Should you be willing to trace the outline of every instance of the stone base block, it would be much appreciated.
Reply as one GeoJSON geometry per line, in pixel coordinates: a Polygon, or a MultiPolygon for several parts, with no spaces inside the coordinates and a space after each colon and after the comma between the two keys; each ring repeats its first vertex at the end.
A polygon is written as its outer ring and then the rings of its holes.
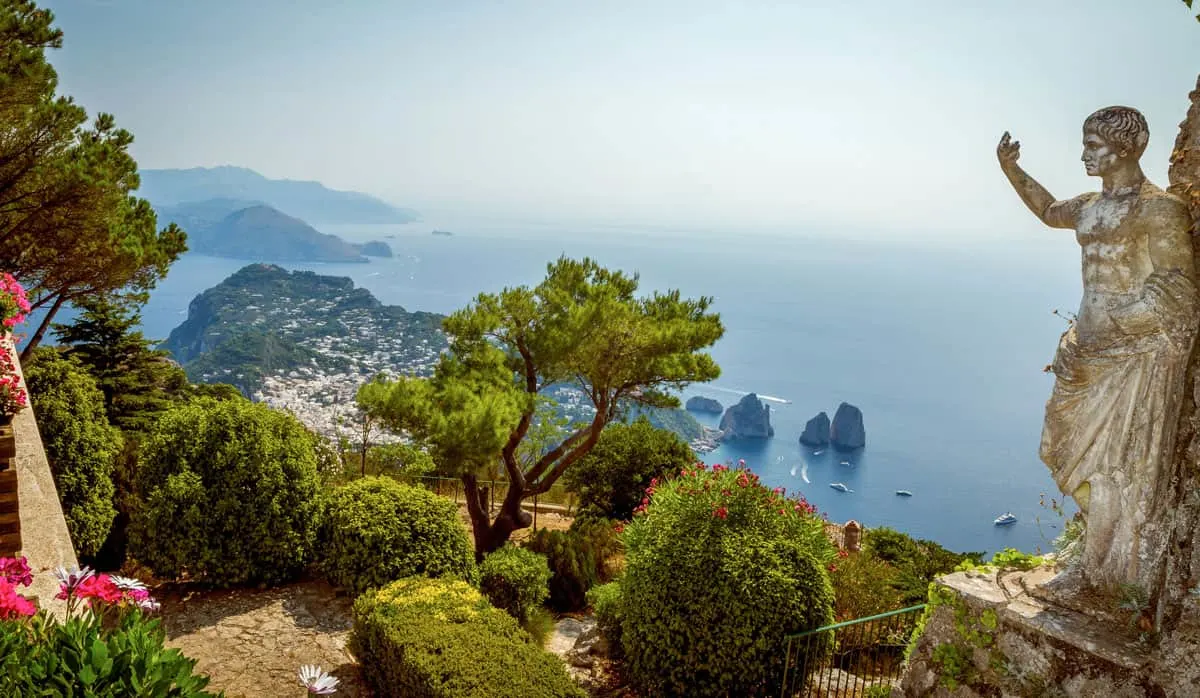
{"type": "Polygon", "coordinates": [[[1161,635],[1143,631],[1137,612],[1121,608],[1119,599],[1095,597],[1087,600],[1055,592],[1045,585],[1055,576],[1052,567],[1028,571],[959,572],[940,579],[898,692],[902,696],[960,697],[1149,698],[1200,695],[1200,608],[1189,610],[1179,627],[1161,635]]]}

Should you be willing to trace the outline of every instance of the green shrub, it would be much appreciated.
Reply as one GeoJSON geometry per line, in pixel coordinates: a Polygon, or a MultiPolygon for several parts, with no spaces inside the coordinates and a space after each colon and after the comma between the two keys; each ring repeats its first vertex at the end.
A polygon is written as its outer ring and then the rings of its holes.
{"type": "Polygon", "coordinates": [[[317,472],[316,437],[292,416],[249,401],[219,401],[202,399],[168,410],[141,444],[138,465],[140,503],[131,516],[130,553],[161,577],[175,578],[187,573],[191,578],[222,586],[251,582],[277,583],[295,577],[313,557],[322,510],[322,492],[317,472]]]}
{"type": "Polygon", "coordinates": [[[321,537],[322,568],[332,583],[360,593],[369,588],[382,586],[394,580],[413,575],[458,577],[472,582],[477,579],[473,548],[453,502],[417,486],[406,485],[387,478],[368,476],[335,489],[330,496],[321,537]]]}
{"type": "Polygon", "coordinates": [[[116,492],[113,480],[114,464],[122,453],[123,441],[120,431],[109,424],[105,411],[104,398],[95,381],[78,361],[54,349],[42,347],[35,350],[32,359],[25,368],[25,378],[72,542],[81,557],[90,558],[98,552],[108,536],[117,514],[114,502],[116,492]]]}
{"type": "Polygon", "coordinates": [[[185,656],[178,650],[164,648],[165,634],[158,619],[149,619],[136,611],[123,616],[115,628],[103,629],[96,616],[90,613],[71,617],[60,624],[42,612],[28,620],[0,620],[0,695],[13,698],[49,696],[86,696],[100,698],[124,698],[131,696],[150,698],[201,698],[220,695],[203,690],[210,680],[204,675],[193,673],[196,661],[185,656]]]}
{"type": "Polygon", "coordinates": [[[523,698],[583,698],[584,692],[572,682],[559,659],[540,648],[512,617],[494,607],[476,590],[461,580],[408,577],[360,596],[354,604],[354,626],[349,646],[362,668],[363,677],[379,696],[405,698],[493,698],[497,696],[519,696],[523,698]]]}
{"type": "Polygon", "coordinates": [[[645,490],[653,479],[662,479],[694,463],[695,455],[689,446],[672,432],[654,427],[644,415],[632,423],[611,423],[603,431],[595,447],[567,471],[564,480],[569,490],[580,495],[580,515],[591,515],[627,521],[643,498],[645,490]]]}
{"type": "Polygon", "coordinates": [[[592,586],[608,579],[607,559],[619,550],[620,544],[611,523],[604,519],[577,519],[569,531],[538,529],[524,545],[527,549],[545,556],[552,572],[549,587],[549,606],[559,612],[581,611],[587,604],[586,593],[592,586]]]}
{"type": "Polygon", "coordinates": [[[591,588],[587,594],[588,603],[592,606],[599,631],[609,644],[610,656],[619,656],[621,645],[621,625],[623,621],[620,584],[616,582],[611,582],[591,588]]]}
{"type": "Polygon", "coordinates": [[[898,571],[889,564],[867,552],[863,551],[837,560],[830,577],[835,599],[835,620],[839,622],[861,618],[902,608],[901,595],[897,588],[898,571]]]}
{"type": "Polygon", "coordinates": [[[493,605],[506,611],[521,623],[525,623],[546,598],[549,592],[548,587],[551,573],[545,556],[515,546],[507,545],[486,556],[480,568],[480,589],[493,605]]]}
{"type": "Polygon", "coordinates": [[[899,592],[899,604],[905,606],[925,603],[929,585],[936,577],[951,572],[964,561],[981,564],[983,552],[955,553],[932,541],[912,538],[906,534],[884,527],[865,529],[862,540],[862,551],[890,565],[897,571],[891,584],[899,592]]]}
{"type": "Polygon", "coordinates": [[[730,696],[779,695],[788,635],[831,622],[833,597],[826,569],[836,554],[811,506],[802,499],[787,498],[760,485],[753,473],[716,466],[711,471],[700,464],[650,490],[649,506],[625,528],[626,564],[620,587],[621,638],[630,678],[646,695],[730,696]]]}

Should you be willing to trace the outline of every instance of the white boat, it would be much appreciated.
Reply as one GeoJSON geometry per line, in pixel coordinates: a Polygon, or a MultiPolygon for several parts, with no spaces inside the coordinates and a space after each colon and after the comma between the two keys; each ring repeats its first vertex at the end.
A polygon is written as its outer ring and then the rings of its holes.
{"type": "Polygon", "coordinates": [[[1017,522],[1017,518],[1010,512],[1006,512],[994,520],[994,524],[998,526],[1013,524],[1017,522]]]}
{"type": "Polygon", "coordinates": [[[895,494],[899,496],[910,497],[914,495],[911,491],[900,489],[902,490],[896,490],[895,494]]]}
{"type": "Polygon", "coordinates": [[[814,456],[818,456],[824,453],[823,449],[819,449],[812,452],[813,457],[814,456]]]}
{"type": "Polygon", "coordinates": [[[850,461],[846,460],[842,460],[841,462],[840,460],[840,465],[845,466],[849,466],[851,465],[850,461]]]}
{"type": "Polygon", "coordinates": [[[853,490],[849,488],[844,484],[840,482],[832,483],[829,486],[834,489],[843,492],[853,492],[853,490]]]}

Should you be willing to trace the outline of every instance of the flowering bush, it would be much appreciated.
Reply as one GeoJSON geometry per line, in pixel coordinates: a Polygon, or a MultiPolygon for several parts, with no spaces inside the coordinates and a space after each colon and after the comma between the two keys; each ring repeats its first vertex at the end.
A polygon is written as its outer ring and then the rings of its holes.
{"type": "Polygon", "coordinates": [[[31,306],[22,287],[10,273],[3,273],[0,277],[0,320],[5,332],[10,333],[16,325],[25,322],[26,314],[30,312],[31,306]]]}
{"type": "Polygon", "coordinates": [[[33,577],[25,558],[0,558],[0,695],[17,697],[46,695],[179,697],[196,698],[216,695],[203,690],[210,680],[205,676],[192,673],[196,661],[164,646],[165,634],[158,620],[146,615],[159,609],[144,585],[133,579],[94,573],[89,569],[55,570],[61,586],[57,598],[67,601],[67,619],[62,622],[37,608],[33,602],[16,592],[17,587],[31,585],[33,577]]]}
{"type": "Polygon", "coordinates": [[[626,572],[619,582],[619,609],[606,597],[607,616],[620,618],[621,638],[631,679],[648,695],[743,696],[779,694],[787,634],[814,628],[831,621],[833,596],[827,571],[836,554],[813,507],[801,497],[789,497],[780,489],[767,489],[750,470],[697,464],[664,481],[653,481],[622,535],[626,548],[626,572]]]}
{"type": "Polygon", "coordinates": [[[503,695],[524,698],[583,698],[586,694],[570,679],[561,661],[538,645],[510,615],[492,606],[475,588],[461,580],[408,577],[362,595],[354,603],[354,626],[348,646],[362,668],[363,678],[380,698],[440,697],[469,698],[492,698],[503,695]]]}
{"type": "Polygon", "coordinates": [[[548,596],[551,573],[545,556],[509,544],[485,556],[480,568],[480,591],[497,607],[506,611],[523,624],[548,596]]]}
{"type": "Polygon", "coordinates": [[[26,407],[28,403],[28,397],[25,389],[22,385],[20,377],[17,373],[14,360],[8,348],[0,346],[0,415],[10,416],[15,414],[26,407]]]}

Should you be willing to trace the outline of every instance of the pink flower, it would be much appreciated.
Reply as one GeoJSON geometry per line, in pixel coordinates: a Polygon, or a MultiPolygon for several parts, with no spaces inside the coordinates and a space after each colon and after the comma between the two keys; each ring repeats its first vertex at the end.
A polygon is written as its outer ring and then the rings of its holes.
{"type": "Polygon", "coordinates": [[[120,601],[123,595],[122,591],[114,584],[108,575],[100,574],[84,580],[79,586],[77,594],[80,598],[89,599],[98,599],[106,603],[112,604],[120,601]]]}
{"type": "Polygon", "coordinates": [[[37,610],[36,606],[30,601],[16,592],[14,585],[5,579],[0,579],[0,619],[11,619],[31,616],[35,614],[37,610]]]}
{"type": "Polygon", "coordinates": [[[18,558],[0,558],[0,580],[4,580],[14,586],[30,586],[33,579],[30,568],[25,557],[18,558]]]}

